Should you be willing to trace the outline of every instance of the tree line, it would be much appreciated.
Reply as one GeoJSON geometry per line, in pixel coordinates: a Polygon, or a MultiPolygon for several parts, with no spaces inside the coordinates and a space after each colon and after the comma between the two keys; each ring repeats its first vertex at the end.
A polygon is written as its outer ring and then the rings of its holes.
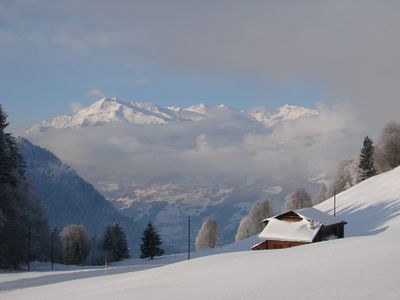
{"type": "Polygon", "coordinates": [[[400,124],[391,120],[383,129],[375,144],[371,137],[367,136],[364,138],[360,152],[354,158],[341,161],[333,179],[329,184],[322,184],[319,193],[314,197],[313,201],[314,205],[332,197],[335,193],[339,193],[373,176],[390,170],[400,166],[400,124]]]}

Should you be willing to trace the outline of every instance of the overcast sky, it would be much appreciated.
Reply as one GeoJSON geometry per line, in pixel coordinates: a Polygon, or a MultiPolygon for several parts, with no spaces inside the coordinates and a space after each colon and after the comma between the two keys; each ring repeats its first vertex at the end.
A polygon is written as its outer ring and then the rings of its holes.
{"type": "Polygon", "coordinates": [[[400,1],[394,1],[129,1],[31,1],[27,0],[15,1],[0,0],[0,77],[2,96],[0,100],[15,126],[27,126],[49,117],[66,113],[81,103],[86,105],[103,95],[115,96],[125,100],[149,101],[162,105],[175,105],[186,106],[199,102],[215,105],[221,103],[240,108],[260,105],[275,108],[285,103],[314,107],[318,101],[331,105],[346,102],[353,106],[354,117],[369,126],[371,131],[379,131],[388,119],[399,120],[400,102],[399,96],[400,70],[400,1]]]}

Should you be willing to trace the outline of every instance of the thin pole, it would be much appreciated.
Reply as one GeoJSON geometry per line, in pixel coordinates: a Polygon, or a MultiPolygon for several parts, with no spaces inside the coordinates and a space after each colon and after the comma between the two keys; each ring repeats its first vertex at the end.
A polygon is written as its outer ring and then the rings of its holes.
{"type": "Polygon", "coordinates": [[[31,253],[30,255],[31,248],[30,250],[31,246],[31,228],[29,225],[28,230],[28,241],[27,254],[27,258],[28,262],[27,267],[28,273],[30,270],[30,261],[31,253]]]}
{"type": "Polygon", "coordinates": [[[191,224],[190,220],[190,216],[188,216],[188,260],[190,260],[190,222],[191,224]]]}
{"type": "Polygon", "coordinates": [[[67,249],[66,262],[67,268],[68,270],[69,258],[69,237],[67,237],[67,249]]]}
{"type": "Polygon", "coordinates": [[[336,216],[336,189],[334,185],[334,216],[336,216]]]}
{"type": "Polygon", "coordinates": [[[51,235],[51,269],[53,272],[54,268],[54,239],[55,229],[53,229],[51,235]]]}

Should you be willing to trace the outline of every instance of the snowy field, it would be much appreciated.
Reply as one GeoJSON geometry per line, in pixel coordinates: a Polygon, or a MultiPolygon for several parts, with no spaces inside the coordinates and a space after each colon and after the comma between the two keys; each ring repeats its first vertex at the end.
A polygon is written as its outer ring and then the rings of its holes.
{"type": "MultiPolygon", "coordinates": [[[[0,273],[0,299],[111,299],[294,299],[400,299],[400,167],[394,170],[370,179],[342,193],[337,196],[337,216],[349,223],[345,227],[346,238],[286,249],[263,251],[240,251],[247,249],[257,241],[253,238],[212,251],[196,254],[203,257],[181,262],[186,256],[168,256],[151,261],[137,260],[128,260],[108,270],[102,268],[87,270],[78,269],[70,271],[19,273],[0,273]]],[[[334,200],[330,199],[316,206],[320,210],[331,213],[334,200]]]]}

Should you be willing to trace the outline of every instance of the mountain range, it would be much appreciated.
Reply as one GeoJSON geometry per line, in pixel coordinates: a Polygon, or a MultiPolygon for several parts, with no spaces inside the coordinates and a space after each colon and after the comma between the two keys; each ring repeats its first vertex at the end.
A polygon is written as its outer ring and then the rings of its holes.
{"type": "Polygon", "coordinates": [[[210,107],[205,104],[196,104],[186,108],[176,107],[178,106],[164,107],[149,103],[129,102],[120,101],[116,98],[103,98],[88,107],[82,109],[75,114],[71,115],[63,115],[52,118],[35,125],[27,131],[30,132],[38,132],[50,129],[54,129],[77,128],[91,126],[97,126],[121,122],[140,125],[155,125],[167,124],[177,122],[196,121],[225,116],[240,118],[245,118],[259,122],[266,126],[270,127],[280,122],[318,115],[318,111],[302,107],[285,105],[274,112],[270,112],[265,108],[253,108],[247,111],[239,111],[221,104],[215,107],[210,107]]]}

